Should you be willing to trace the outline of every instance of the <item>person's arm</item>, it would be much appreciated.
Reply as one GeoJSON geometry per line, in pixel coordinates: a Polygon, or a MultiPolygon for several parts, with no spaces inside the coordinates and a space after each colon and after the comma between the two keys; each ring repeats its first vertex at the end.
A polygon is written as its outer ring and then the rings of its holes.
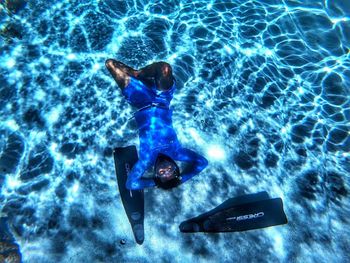
{"type": "Polygon", "coordinates": [[[149,167],[153,165],[154,161],[154,157],[151,155],[146,155],[144,156],[140,156],[140,158],[136,164],[135,164],[131,170],[126,183],[126,188],[130,190],[138,190],[150,187],[154,187],[156,185],[153,179],[149,178],[141,178],[144,173],[146,172],[149,167]]]}
{"type": "Polygon", "coordinates": [[[177,152],[175,160],[184,161],[182,162],[187,162],[188,164],[183,172],[182,171],[181,178],[181,183],[183,183],[190,179],[194,176],[201,172],[208,164],[208,162],[206,158],[195,152],[191,150],[184,148],[180,148],[177,152]]]}

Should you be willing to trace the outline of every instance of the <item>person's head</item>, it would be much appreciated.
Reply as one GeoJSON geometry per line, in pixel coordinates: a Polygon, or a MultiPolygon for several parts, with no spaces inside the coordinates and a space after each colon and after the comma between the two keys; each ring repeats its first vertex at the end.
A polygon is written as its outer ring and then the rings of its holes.
{"type": "Polygon", "coordinates": [[[169,157],[165,155],[160,153],[157,158],[154,168],[154,180],[157,185],[161,188],[165,189],[169,189],[175,187],[180,184],[181,180],[180,174],[180,170],[176,163],[169,157]]]}

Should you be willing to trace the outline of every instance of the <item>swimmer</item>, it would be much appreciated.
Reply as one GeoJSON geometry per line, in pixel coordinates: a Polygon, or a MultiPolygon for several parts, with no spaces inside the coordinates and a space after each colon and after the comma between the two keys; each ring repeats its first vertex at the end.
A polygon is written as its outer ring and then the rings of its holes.
{"type": "Polygon", "coordinates": [[[157,62],[140,69],[136,70],[120,62],[113,59],[107,59],[105,65],[121,90],[123,95],[129,104],[138,109],[134,115],[139,130],[140,150],[139,159],[130,172],[126,185],[127,189],[134,190],[157,186],[164,189],[169,189],[175,187],[191,178],[202,171],[208,164],[207,159],[192,150],[182,147],[173,128],[172,119],[172,109],[168,108],[176,88],[176,82],[172,72],[171,66],[165,62],[157,62]],[[184,171],[180,174],[179,168],[175,161],[187,162],[189,168],[184,171]],[[154,165],[154,178],[150,178],[142,177],[147,170],[154,165]]]}

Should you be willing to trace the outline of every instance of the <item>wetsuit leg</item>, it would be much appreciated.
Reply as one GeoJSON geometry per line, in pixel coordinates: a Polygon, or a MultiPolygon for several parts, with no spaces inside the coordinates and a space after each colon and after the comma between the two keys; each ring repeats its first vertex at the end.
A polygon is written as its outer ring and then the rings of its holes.
{"type": "Polygon", "coordinates": [[[130,83],[130,76],[135,76],[137,72],[137,71],[121,62],[117,61],[113,59],[107,59],[105,63],[106,66],[109,71],[114,79],[117,83],[120,88],[123,89],[130,83]]]}
{"type": "Polygon", "coordinates": [[[170,89],[173,85],[174,81],[174,79],[171,66],[168,63],[164,62],[158,62],[151,64],[141,69],[136,73],[136,77],[143,82],[148,86],[152,86],[154,84],[156,85],[157,89],[162,90],[166,90],[170,89]]]}

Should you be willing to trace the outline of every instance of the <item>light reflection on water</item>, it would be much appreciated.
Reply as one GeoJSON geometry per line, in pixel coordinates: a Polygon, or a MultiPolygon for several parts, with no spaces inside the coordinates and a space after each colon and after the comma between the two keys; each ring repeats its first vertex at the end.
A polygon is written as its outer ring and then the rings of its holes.
{"type": "Polygon", "coordinates": [[[172,258],[176,263],[195,259],[230,262],[239,260],[252,261],[324,261],[339,262],[347,256],[348,238],[350,150],[350,105],[349,101],[350,61],[350,5],[344,1],[237,1],[231,2],[209,1],[109,1],[86,2],[82,1],[30,2],[11,14],[1,11],[0,104],[1,108],[0,173],[2,212],[8,216],[26,262],[64,262],[132,260],[149,261],[156,252],[160,262],[172,258]],[[178,86],[172,102],[174,127],[182,144],[205,155],[209,160],[209,166],[202,174],[170,193],[154,190],[146,192],[145,244],[136,248],[117,193],[111,148],[139,143],[135,123],[128,120],[134,110],[129,107],[104,67],[104,61],[111,56],[136,68],[161,60],[169,62],[173,67],[178,86]],[[283,198],[289,225],[243,233],[212,235],[181,235],[177,228],[181,221],[210,209],[230,197],[264,190],[283,198]],[[119,239],[127,239],[126,246],[119,246],[119,239]]]}

